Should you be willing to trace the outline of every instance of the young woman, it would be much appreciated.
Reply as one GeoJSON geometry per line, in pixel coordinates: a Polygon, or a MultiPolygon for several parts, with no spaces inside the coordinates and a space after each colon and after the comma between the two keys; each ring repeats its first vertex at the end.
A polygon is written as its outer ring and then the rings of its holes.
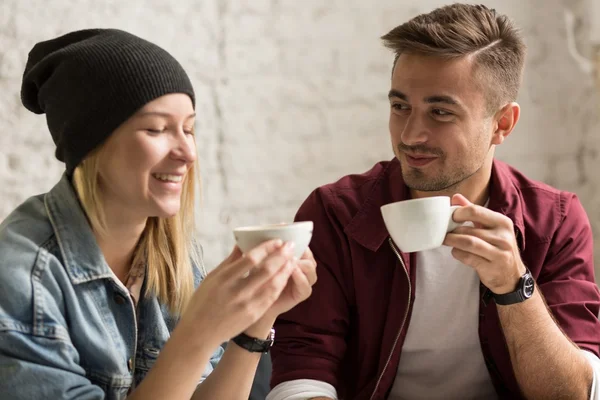
{"type": "Polygon", "coordinates": [[[274,318],[308,297],[316,278],[316,264],[309,250],[300,261],[292,258],[293,243],[267,242],[244,255],[237,249],[202,281],[204,268],[193,241],[195,179],[198,175],[194,134],[194,90],[185,72],[176,60],[160,47],[123,31],[98,29],[73,32],[38,44],[30,52],[23,79],[21,95],[24,106],[36,114],[45,113],[56,148],[56,157],[67,165],[64,176],[48,193],[28,199],[0,224],[0,399],[247,399],[260,355],[270,347],[274,318]],[[224,353],[220,344],[234,338],[224,353]]]}

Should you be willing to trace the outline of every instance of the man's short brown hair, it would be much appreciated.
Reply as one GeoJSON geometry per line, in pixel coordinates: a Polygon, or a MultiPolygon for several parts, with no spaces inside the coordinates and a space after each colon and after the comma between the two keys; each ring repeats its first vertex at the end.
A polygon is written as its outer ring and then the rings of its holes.
{"type": "Polygon", "coordinates": [[[475,71],[480,78],[486,98],[488,111],[493,112],[505,103],[516,100],[523,72],[526,47],[519,31],[508,17],[482,5],[453,4],[436,9],[430,13],[422,14],[395,28],[382,37],[384,45],[395,52],[394,67],[401,53],[410,53],[451,59],[468,56],[475,57],[475,71]]]}

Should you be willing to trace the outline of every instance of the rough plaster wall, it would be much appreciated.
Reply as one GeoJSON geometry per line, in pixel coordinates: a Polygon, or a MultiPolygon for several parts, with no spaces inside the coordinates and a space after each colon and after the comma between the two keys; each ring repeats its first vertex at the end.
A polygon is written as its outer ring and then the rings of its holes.
{"type": "MultiPolygon", "coordinates": [[[[19,102],[19,87],[27,53],[34,43],[75,29],[94,27],[114,27],[128,30],[155,42],[172,52],[189,72],[198,93],[198,145],[204,177],[204,205],[198,220],[209,267],[216,265],[233,245],[232,226],[290,220],[301,202],[313,188],[349,173],[365,171],[376,161],[392,157],[387,134],[387,94],[392,55],[380,45],[378,37],[410,17],[446,3],[442,1],[352,0],[208,0],[150,1],[82,0],[78,1],[0,0],[0,122],[0,220],[28,196],[49,190],[62,173],[62,165],[53,159],[53,146],[43,118],[27,112],[19,102]]],[[[524,30],[530,51],[525,83],[519,100],[523,107],[522,121],[509,140],[499,149],[498,157],[512,163],[532,177],[579,194],[588,212],[598,238],[600,231],[599,151],[597,91],[593,88],[593,74],[585,70],[568,45],[567,32],[572,32],[576,50],[583,56],[590,56],[591,46],[587,40],[589,0],[497,0],[484,3],[512,16],[524,30]],[[573,13],[575,25],[567,30],[565,12],[573,13]]]]}

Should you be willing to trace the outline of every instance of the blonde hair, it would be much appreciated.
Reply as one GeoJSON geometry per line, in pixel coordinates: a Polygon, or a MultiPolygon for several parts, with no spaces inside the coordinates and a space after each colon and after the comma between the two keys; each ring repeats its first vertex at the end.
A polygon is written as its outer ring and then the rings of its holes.
{"type": "MultiPolygon", "coordinates": [[[[170,311],[177,315],[182,313],[194,291],[194,278],[192,264],[194,264],[205,273],[200,254],[194,242],[195,232],[195,206],[196,184],[200,193],[200,181],[198,160],[186,175],[181,196],[181,208],[175,216],[169,218],[149,217],[135,252],[132,265],[146,264],[146,293],[156,295],[160,302],[167,305],[170,311]]],[[[85,158],[74,171],[73,182],[83,208],[86,213],[93,231],[102,236],[107,234],[106,220],[99,192],[99,168],[102,148],[98,148],[85,158]]]]}
{"type": "Polygon", "coordinates": [[[520,32],[509,18],[482,5],[459,4],[457,3],[439,8],[427,14],[422,14],[395,28],[382,37],[384,45],[395,52],[394,66],[402,53],[414,53],[450,59],[473,55],[481,77],[486,87],[486,94],[489,111],[493,111],[504,102],[514,101],[517,97],[521,83],[525,60],[526,48],[520,32]]]}

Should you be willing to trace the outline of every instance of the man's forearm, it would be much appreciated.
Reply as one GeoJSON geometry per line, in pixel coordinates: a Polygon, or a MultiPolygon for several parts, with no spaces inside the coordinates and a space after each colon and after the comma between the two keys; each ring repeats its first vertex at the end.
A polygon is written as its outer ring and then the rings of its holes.
{"type": "Polygon", "coordinates": [[[592,380],[592,369],[588,362],[578,349],[560,329],[552,317],[537,286],[533,297],[521,303],[505,306],[498,305],[498,314],[503,328],[516,378],[525,396],[530,399],[547,399],[551,398],[588,399],[592,380]]]}

